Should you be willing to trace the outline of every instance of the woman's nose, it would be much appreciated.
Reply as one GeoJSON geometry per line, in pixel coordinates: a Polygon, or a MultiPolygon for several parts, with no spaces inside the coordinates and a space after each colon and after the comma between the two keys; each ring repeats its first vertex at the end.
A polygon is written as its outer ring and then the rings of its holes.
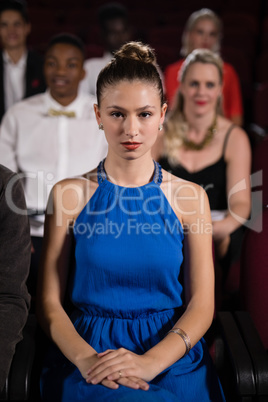
{"type": "Polygon", "coordinates": [[[201,95],[204,93],[205,93],[205,89],[206,89],[205,85],[200,84],[198,87],[198,94],[201,95]]]}
{"type": "Polygon", "coordinates": [[[136,119],[135,119],[130,118],[125,121],[125,134],[130,137],[134,137],[138,135],[139,130],[138,129],[138,125],[136,119]]]}

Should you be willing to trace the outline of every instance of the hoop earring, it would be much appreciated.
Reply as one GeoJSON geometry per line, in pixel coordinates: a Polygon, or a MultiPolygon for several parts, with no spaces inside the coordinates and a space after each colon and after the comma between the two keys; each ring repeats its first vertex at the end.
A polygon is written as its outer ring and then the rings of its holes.
{"type": "Polygon", "coordinates": [[[159,126],[159,131],[162,131],[163,127],[163,125],[161,123],[159,126]]]}
{"type": "Polygon", "coordinates": [[[100,123],[98,127],[99,127],[99,130],[103,130],[104,129],[103,124],[104,123],[100,123]]]}

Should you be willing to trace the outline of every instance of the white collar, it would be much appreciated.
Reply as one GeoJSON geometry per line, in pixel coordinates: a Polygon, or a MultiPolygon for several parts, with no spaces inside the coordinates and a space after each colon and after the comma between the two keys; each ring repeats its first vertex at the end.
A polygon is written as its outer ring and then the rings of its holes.
{"type": "Polygon", "coordinates": [[[75,100],[68,105],[64,106],[59,103],[52,97],[49,88],[45,93],[45,100],[47,111],[51,108],[62,111],[74,111],[76,115],[77,119],[82,117],[84,100],[84,95],[78,93],[78,94],[75,100]]]}
{"type": "Polygon", "coordinates": [[[5,63],[22,68],[23,67],[25,67],[27,59],[28,52],[26,50],[23,54],[17,63],[14,63],[8,54],[6,50],[4,50],[3,53],[3,59],[5,63]]]}

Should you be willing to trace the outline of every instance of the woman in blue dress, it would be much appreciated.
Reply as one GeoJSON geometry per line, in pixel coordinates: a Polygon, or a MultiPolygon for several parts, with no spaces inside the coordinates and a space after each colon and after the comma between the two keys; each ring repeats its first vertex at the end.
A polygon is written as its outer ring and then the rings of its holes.
{"type": "Polygon", "coordinates": [[[115,54],[114,58],[100,73],[97,84],[97,103],[94,107],[101,134],[105,133],[109,146],[107,157],[96,169],[83,176],[62,181],[54,186],[47,209],[43,257],[39,275],[38,314],[40,322],[55,344],[46,359],[41,376],[41,393],[44,401],[110,401],[119,402],[144,401],[165,402],[186,401],[225,401],[224,397],[203,337],[211,323],[214,311],[214,270],[213,265],[210,209],[205,191],[197,185],[180,179],[163,170],[152,158],[151,150],[162,128],[167,106],[164,100],[162,84],[156,66],[155,55],[151,48],[138,42],[129,42],[115,54]],[[70,296],[73,307],[72,312],[67,315],[64,302],[67,292],[70,296]],[[73,251],[75,255],[75,266],[70,269],[73,251]]]}

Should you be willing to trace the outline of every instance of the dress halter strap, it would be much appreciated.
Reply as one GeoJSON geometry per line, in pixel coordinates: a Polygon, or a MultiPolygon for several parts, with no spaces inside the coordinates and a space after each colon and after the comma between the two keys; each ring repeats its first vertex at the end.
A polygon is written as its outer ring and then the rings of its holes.
{"type": "MultiPolygon", "coordinates": [[[[153,160],[154,164],[154,173],[152,181],[153,182],[156,184],[161,185],[163,176],[162,173],[162,169],[159,163],[153,160]]],[[[99,185],[106,180],[107,180],[107,175],[104,166],[105,159],[103,159],[99,164],[97,170],[98,183],[99,185]]]]}
{"type": "Polygon", "coordinates": [[[159,185],[160,186],[162,182],[163,176],[162,172],[162,168],[160,164],[157,162],[153,160],[155,168],[154,172],[153,181],[155,183],[159,185]]]}
{"type": "Polygon", "coordinates": [[[231,124],[231,125],[227,131],[227,132],[224,139],[222,154],[224,157],[225,153],[225,152],[228,140],[231,132],[236,125],[235,124],[231,124]]]}
{"type": "Polygon", "coordinates": [[[104,181],[108,178],[107,177],[104,167],[104,165],[105,159],[103,159],[99,164],[97,168],[97,172],[98,182],[99,185],[104,181]]]}

